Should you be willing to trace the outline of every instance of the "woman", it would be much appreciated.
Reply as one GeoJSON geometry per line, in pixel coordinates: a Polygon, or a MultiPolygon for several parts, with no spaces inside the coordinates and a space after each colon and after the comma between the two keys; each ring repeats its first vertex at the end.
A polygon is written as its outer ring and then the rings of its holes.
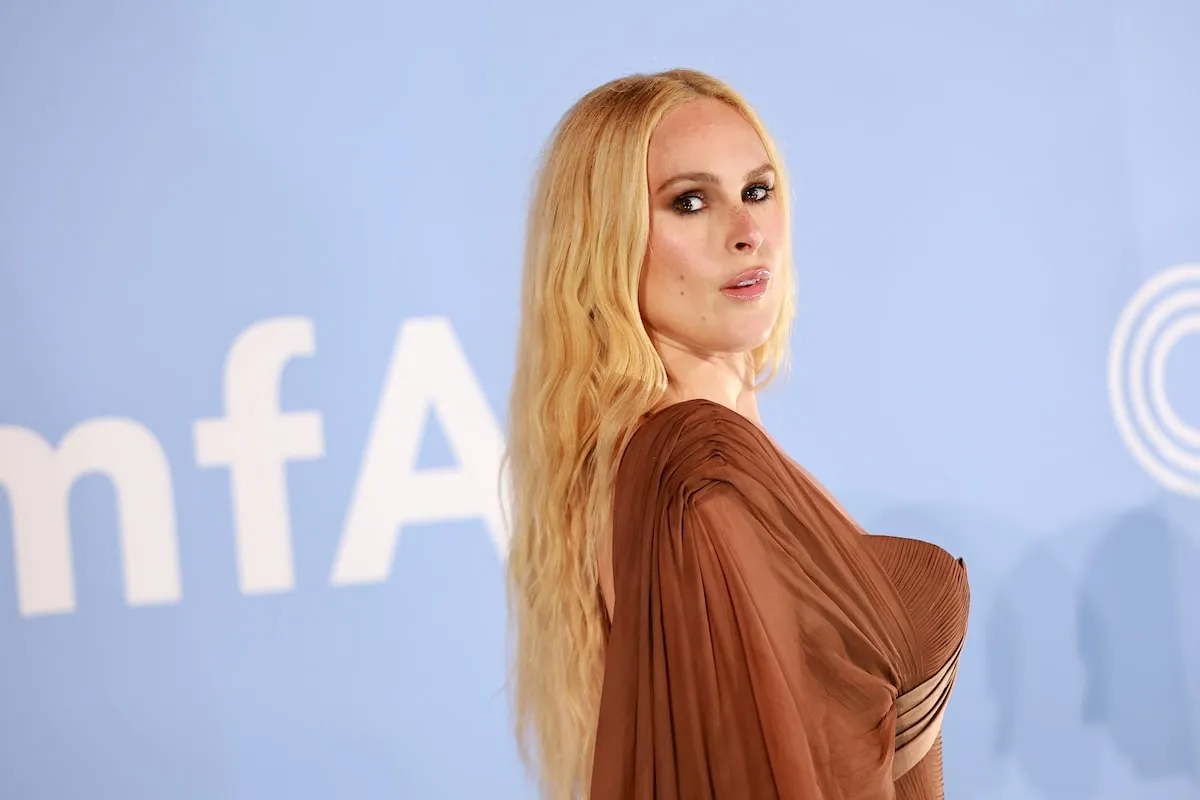
{"type": "Polygon", "coordinates": [[[517,635],[516,696],[521,741],[530,742],[546,795],[557,798],[765,798],[926,800],[941,797],[940,723],[965,633],[968,593],[963,564],[929,543],[867,535],[762,430],[755,396],[783,363],[794,305],[786,179],[780,157],[753,111],[734,90],[701,72],[679,70],[616,80],[587,94],[561,120],[545,157],[529,221],[517,371],[511,397],[509,463],[514,499],[510,594],[517,635]]]}

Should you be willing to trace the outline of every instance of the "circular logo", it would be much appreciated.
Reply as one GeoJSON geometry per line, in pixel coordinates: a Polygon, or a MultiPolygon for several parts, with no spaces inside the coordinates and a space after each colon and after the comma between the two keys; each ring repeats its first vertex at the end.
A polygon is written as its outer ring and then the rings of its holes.
{"type": "Polygon", "coordinates": [[[1171,405],[1166,390],[1166,366],[1172,350],[1179,341],[1190,334],[1200,334],[1200,263],[1172,267],[1156,275],[1143,285],[1122,311],[1110,344],[1108,371],[1108,390],[1115,421],[1124,442],[1140,465],[1167,489],[1200,499],[1200,430],[1182,419],[1171,405]]]}

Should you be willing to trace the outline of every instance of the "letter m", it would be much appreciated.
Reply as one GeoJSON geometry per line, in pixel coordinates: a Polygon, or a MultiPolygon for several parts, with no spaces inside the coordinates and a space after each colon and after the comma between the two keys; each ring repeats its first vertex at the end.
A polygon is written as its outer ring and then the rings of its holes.
{"type": "Polygon", "coordinates": [[[21,427],[0,425],[0,484],[6,489],[11,504],[17,589],[20,613],[25,616],[71,613],[76,605],[70,525],[69,498],[74,483],[85,474],[105,475],[113,486],[122,554],[125,597],[130,606],[178,602],[182,594],[173,493],[169,464],[156,437],[136,421],[114,418],[98,418],[75,425],[63,438],[57,451],[36,432],[21,427]]]}

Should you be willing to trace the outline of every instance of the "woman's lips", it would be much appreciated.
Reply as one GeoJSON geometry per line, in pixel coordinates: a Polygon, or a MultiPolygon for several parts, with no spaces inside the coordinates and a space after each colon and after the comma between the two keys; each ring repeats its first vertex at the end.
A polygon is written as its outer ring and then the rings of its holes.
{"type": "Polygon", "coordinates": [[[755,299],[762,296],[766,291],[771,274],[769,270],[759,268],[744,271],[733,278],[721,289],[722,293],[729,297],[741,300],[755,299]]]}

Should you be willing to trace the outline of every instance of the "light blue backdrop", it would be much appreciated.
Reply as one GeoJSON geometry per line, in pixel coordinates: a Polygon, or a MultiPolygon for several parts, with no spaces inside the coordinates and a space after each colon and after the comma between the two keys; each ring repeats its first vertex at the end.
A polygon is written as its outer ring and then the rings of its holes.
{"type": "Polygon", "coordinates": [[[1200,799],[1200,274],[1200,235],[1200,4],[1194,0],[907,2],[490,3],[259,2],[0,4],[0,719],[0,798],[530,798],[509,734],[495,463],[513,359],[521,230],[535,156],[556,119],[583,91],[620,74],[685,65],[708,69],[742,89],[774,130],[796,179],[796,243],[802,290],[792,377],[764,400],[771,431],[874,531],[931,538],[969,561],[974,589],[969,648],[945,729],[949,798],[1200,799]]]}

